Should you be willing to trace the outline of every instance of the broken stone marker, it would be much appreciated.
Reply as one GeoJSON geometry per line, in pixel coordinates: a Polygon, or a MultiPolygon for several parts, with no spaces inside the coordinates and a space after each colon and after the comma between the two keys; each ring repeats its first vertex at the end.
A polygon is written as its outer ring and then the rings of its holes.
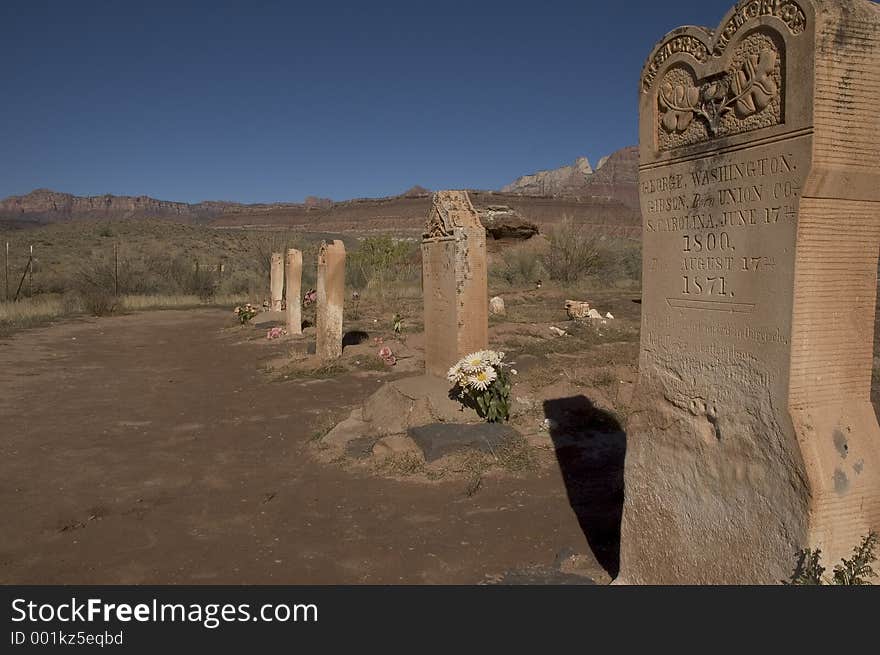
{"type": "Polygon", "coordinates": [[[288,333],[292,335],[302,334],[302,315],[301,288],[302,266],[302,252],[296,249],[288,249],[286,261],[286,292],[288,333]]]}
{"type": "Polygon", "coordinates": [[[283,290],[284,282],[284,262],[282,253],[273,253],[271,254],[270,269],[270,309],[273,311],[281,311],[282,307],[283,290]]]}
{"type": "Polygon", "coordinates": [[[339,358],[342,353],[342,336],[344,297],[345,267],[346,252],[343,241],[335,240],[331,243],[322,242],[318,254],[317,276],[316,341],[316,354],[321,361],[329,361],[339,358]]]}
{"type": "Polygon", "coordinates": [[[447,371],[457,360],[471,352],[488,348],[488,310],[486,234],[466,192],[462,191],[441,191],[434,194],[422,245],[425,337],[425,363],[428,374],[445,377],[447,371]]]}
{"type": "Polygon", "coordinates": [[[827,563],[839,561],[872,529],[880,529],[880,430],[869,399],[880,227],[880,5],[864,0],[750,0],[737,3],[714,32],[696,26],[676,29],[659,42],[644,67],[640,85],[640,190],[644,235],[644,276],[638,409],[628,424],[619,581],[634,583],[776,583],[791,576],[799,548],[820,547],[827,563]]]}
{"type": "Polygon", "coordinates": [[[565,309],[568,316],[571,320],[583,320],[589,317],[590,307],[589,302],[582,301],[566,300],[565,303],[565,309]]]}

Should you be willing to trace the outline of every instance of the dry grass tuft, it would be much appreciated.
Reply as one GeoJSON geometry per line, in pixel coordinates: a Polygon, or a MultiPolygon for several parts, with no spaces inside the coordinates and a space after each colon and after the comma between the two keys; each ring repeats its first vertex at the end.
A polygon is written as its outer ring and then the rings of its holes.
{"type": "Polygon", "coordinates": [[[208,303],[196,295],[180,294],[160,294],[154,295],[130,294],[122,297],[122,305],[124,309],[134,311],[154,309],[217,306],[232,308],[236,305],[247,302],[247,298],[241,295],[226,295],[213,297],[208,303]]]}
{"type": "Polygon", "coordinates": [[[376,465],[376,469],[380,472],[389,475],[399,477],[408,477],[420,474],[425,473],[426,469],[425,462],[418,454],[410,452],[404,452],[402,453],[394,453],[380,460],[376,465]]]}

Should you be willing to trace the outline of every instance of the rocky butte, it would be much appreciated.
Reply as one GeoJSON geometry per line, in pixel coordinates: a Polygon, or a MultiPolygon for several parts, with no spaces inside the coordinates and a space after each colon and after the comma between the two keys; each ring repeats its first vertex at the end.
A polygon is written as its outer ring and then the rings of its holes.
{"type": "Polygon", "coordinates": [[[630,207],[638,208],[639,204],[637,182],[638,147],[627,147],[601,159],[594,170],[586,157],[578,158],[573,165],[542,171],[521,177],[503,188],[501,192],[537,196],[604,197],[616,200],[630,207]]]}

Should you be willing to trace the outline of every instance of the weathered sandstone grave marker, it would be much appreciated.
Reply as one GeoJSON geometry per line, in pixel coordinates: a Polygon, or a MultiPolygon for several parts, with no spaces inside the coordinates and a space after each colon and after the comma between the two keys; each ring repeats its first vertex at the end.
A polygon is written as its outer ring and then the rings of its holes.
{"type": "Polygon", "coordinates": [[[286,293],[288,333],[292,335],[302,333],[302,309],[301,290],[302,264],[302,251],[295,249],[288,249],[286,256],[286,293]]]}
{"type": "Polygon", "coordinates": [[[440,191],[434,194],[422,244],[426,371],[430,374],[444,377],[449,367],[466,354],[486,348],[488,344],[488,305],[486,243],[486,233],[465,191],[440,191]]]}
{"type": "Polygon", "coordinates": [[[828,563],[839,561],[871,529],[880,529],[880,428],[869,400],[880,215],[880,6],[865,0],[746,0],[730,11],[716,32],[692,26],[674,30],[661,41],[647,60],[640,84],[640,185],[644,235],[644,272],[639,407],[628,424],[620,581],[635,583],[775,583],[790,576],[798,548],[820,546],[828,563]]]}
{"type": "Polygon", "coordinates": [[[282,253],[277,253],[273,252],[271,255],[270,266],[270,306],[272,311],[281,311],[282,307],[282,298],[284,282],[284,261],[282,253]]]}
{"type": "Polygon", "coordinates": [[[318,255],[317,277],[316,342],[316,353],[323,362],[339,358],[342,353],[342,337],[346,251],[342,241],[335,240],[330,243],[322,242],[318,255]]]}

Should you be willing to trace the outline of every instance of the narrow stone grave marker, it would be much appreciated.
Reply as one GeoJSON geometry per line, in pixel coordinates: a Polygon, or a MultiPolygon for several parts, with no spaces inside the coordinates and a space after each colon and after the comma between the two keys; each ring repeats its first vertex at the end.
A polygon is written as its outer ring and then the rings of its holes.
{"type": "Polygon", "coordinates": [[[302,266],[302,252],[296,249],[288,249],[286,261],[286,292],[287,312],[288,334],[297,335],[302,333],[302,309],[301,288],[302,266]]]}
{"type": "Polygon", "coordinates": [[[339,358],[342,353],[342,337],[346,251],[342,241],[335,240],[330,243],[322,242],[318,255],[317,277],[316,340],[316,352],[321,361],[331,361],[339,358]]]}
{"type": "Polygon", "coordinates": [[[270,267],[270,307],[272,311],[281,311],[282,307],[282,302],[284,282],[284,261],[282,253],[273,253],[271,254],[270,267]]]}

